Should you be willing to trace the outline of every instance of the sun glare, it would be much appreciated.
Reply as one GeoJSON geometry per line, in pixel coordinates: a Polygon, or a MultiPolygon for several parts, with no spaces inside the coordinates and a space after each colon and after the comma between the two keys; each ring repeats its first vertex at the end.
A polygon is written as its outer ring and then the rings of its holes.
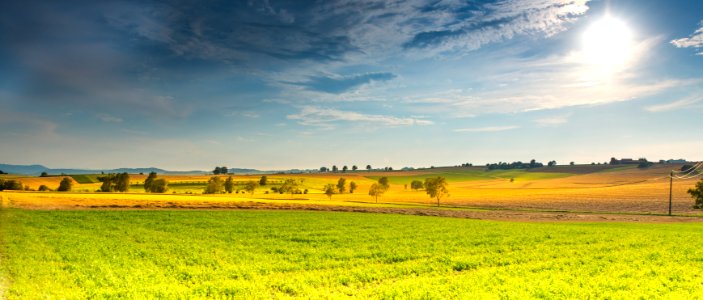
{"type": "Polygon", "coordinates": [[[583,52],[585,62],[591,64],[612,70],[616,69],[628,63],[632,55],[632,33],[625,23],[620,20],[607,16],[602,19],[592,24],[583,35],[583,52]]]}

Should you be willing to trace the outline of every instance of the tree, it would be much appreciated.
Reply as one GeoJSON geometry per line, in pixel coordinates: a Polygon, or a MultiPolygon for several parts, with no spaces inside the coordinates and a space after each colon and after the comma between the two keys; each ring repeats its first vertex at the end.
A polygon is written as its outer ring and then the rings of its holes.
{"type": "Polygon", "coordinates": [[[44,185],[40,185],[38,189],[38,191],[51,191],[51,190],[48,186],[44,185]]]}
{"type": "Polygon", "coordinates": [[[98,177],[98,180],[102,182],[100,189],[103,192],[115,192],[113,191],[121,192],[125,192],[129,191],[130,182],[129,181],[129,174],[125,172],[120,174],[106,174],[108,175],[98,177]]]}
{"type": "Polygon", "coordinates": [[[214,176],[209,179],[203,194],[217,194],[222,193],[223,189],[223,182],[218,176],[214,176]]]}
{"type": "Polygon", "coordinates": [[[153,188],[152,190],[153,181],[157,178],[157,176],[156,172],[150,172],[148,176],[145,180],[144,185],[145,192],[152,192],[153,188]]]}
{"type": "Polygon", "coordinates": [[[253,195],[255,191],[259,184],[255,181],[251,180],[244,185],[244,190],[252,195],[253,195]]]}
{"type": "Polygon", "coordinates": [[[326,167],[320,167],[320,172],[327,172],[330,170],[326,167]]]}
{"type": "Polygon", "coordinates": [[[115,190],[119,192],[128,192],[129,190],[130,185],[129,178],[129,174],[125,172],[124,173],[118,174],[117,173],[116,180],[115,190]]]}
{"type": "Polygon", "coordinates": [[[548,167],[553,167],[557,165],[557,162],[553,160],[548,162],[548,167]]]}
{"type": "Polygon", "coordinates": [[[224,184],[224,188],[227,193],[232,193],[234,188],[234,183],[233,178],[234,177],[230,176],[225,180],[224,184]]]}
{"type": "Polygon", "coordinates": [[[355,165],[352,166],[352,171],[357,171],[358,169],[359,168],[355,165]]]}
{"type": "Polygon", "coordinates": [[[325,186],[323,189],[324,193],[329,197],[329,200],[331,200],[332,195],[336,193],[336,189],[335,185],[330,183],[330,184],[325,185],[325,186]]]}
{"type": "Polygon", "coordinates": [[[416,191],[424,188],[424,185],[422,181],[418,180],[413,180],[411,183],[411,189],[416,191]]]}
{"type": "Polygon", "coordinates": [[[348,169],[348,168],[345,164],[342,169],[342,172],[346,172],[348,169]]]}
{"type": "Polygon", "coordinates": [[[354,193],[355,189],[356,191],[357,185],[354,181],[351,181],[349,185],[349,191],[350,193],[354,193]]]}
{"type": "Polygon", "coordinates": [[[294,179],[286,179],[281,187],[278,188],[278,192],[281,194],[286,193],[294,194],[298,194],[302,192],[300,190],[299,188],[300,182],[294,179]]]}
{"type": "Polygon", "coordinates": [[[338,172],[338,167],[335,165],[333,165],[332,168],[332,172],[338,172]]]}
{"type": "Polygon", "coordinates": [[[367,171],[371,171],[372,169],[371,165],[367,165],[366,168],[367,171]]]}
{"type": "Polygon", "coordinates": [[[72,187],[72,183],[73,184],[71,179],[67,177],[64,177],[60,182],[59,186],[56,190],[62,192],[67,191],[71,191],[72,187]]]}
{"type": "Polygon", "coordinates": [[[217,175],[222,174],[228,174],[228,168],[225,166],[221,166],[223,167],[215,167],[214,171],[213,169],[213,174],[217,175]]]}
{"type": "Polygon", "coordinates": [[[379,178],[378,182],[381,187],[384,188],[384,192],[388,190],[390,186],[389,185],[389,181],[387,177],[382,177],[380,178],[379,178]]]}
{"type": "Polygon", "coordinates": [[[338,182],[336,186],[337,186],[337,190],[338,190],[340,194],[343,194],[345,192],[346,188],[346,179],[344,178],[339,178],[338,182]]]}
{"type": "Polygon", "coordinates": [[[700,181],[696,183],[695,188],[692,188],[687,191],[694,199],[695,202],[693,208],[698,209],[699,209],[703,208],[703,179],[700,180],[700,181]]]}
{"type": "Polygon", "coordinates": [[[48,177],[49,176],[47,172],[45,171],[43,171],[40,176],[41,177],[48,177]]]}
{"type": "Polygon", "coordinates": [[[369,190],[369,195],[373,197],[375,197],[376,203],[378,203],[378,197],[383,195],[387,189],[380,184],[379,183],[375,183],[373,184],[372,184],[369,190]]]}
{"type": "Polygon", "coordinates": [[[4,172],[5,171],[0,170],[0,174],[8,174],[4,172]]]}
{"type": "Polygon", "coordinates": [[[168,189],[168,182],[167,180],[163,178],[159,178],[154,180],[151,186],[151,192],[154,193],[164,193],[169,190],[168,189]]]}
{"type": "Polygon", "coordinates": [[[574,166],[575,164],[574,160],[573,162],[572,160],[570,163],[571,166],[574,166]]]}
{"type": "Polygon", "coordinates": [[[268,182],[267,176],[265,174],[263,177],[262,175],[259,181],[259,185],[264,186],[266,186],[268,182]]]}
{"type": "Polygon", "coordinates": [[[448,191],[446,179],[443,177],[439,176],[435,178],[427,178],[424,183],[427,194],[432,198],[437,198],[437,206],[439,206],[441,198],[448,195],[448,191]]]}

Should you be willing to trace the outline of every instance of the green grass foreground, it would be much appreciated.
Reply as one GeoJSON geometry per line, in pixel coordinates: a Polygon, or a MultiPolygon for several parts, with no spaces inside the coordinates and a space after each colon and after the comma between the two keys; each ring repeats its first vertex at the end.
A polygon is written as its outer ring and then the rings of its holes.
{"type": "Polygon", "coordinates": [[[637,224],[519,223],[398,215],[329,212],[251,211],[33,211],[6,209],[0,212],[1,263],[0,270],[7,299],[76,298],[341,298],[350,296],[368,298],[699,298],[703,293],[703,224],[637,224]]]}

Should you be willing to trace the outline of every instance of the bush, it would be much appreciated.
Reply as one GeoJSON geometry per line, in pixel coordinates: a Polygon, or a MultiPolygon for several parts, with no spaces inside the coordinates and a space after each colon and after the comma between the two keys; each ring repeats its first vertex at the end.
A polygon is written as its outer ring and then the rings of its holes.
{"type": "Polygon", "coordinates": [[[688,190],[687,192],[693,197],[695,202],[693,207],[696,209],[700,209],[703,208],[703,179],[702,179],[697,183],[696,183],[695,187],[688,190]]]}
{"type": "Polygon", "coordinates": [[[38,189],[38,191],[51,191],[51,190],[48,186],[44,185],[40,185],[38,189]]]}
{"type": "Polygon", "coordinates": [[[64,177],[61,181],[58,188],[57,187],[57,191],[63,192],[67,191],[71,191],[73,182],[72,181],[70,178],[66,177],[64,177]]]}
{"type": "Polygon", "coordinates": [[[0,179],[0,191],[3,190],[23,190],[24,188],[21,182],[16,180],[4,180],[0,179]]]}

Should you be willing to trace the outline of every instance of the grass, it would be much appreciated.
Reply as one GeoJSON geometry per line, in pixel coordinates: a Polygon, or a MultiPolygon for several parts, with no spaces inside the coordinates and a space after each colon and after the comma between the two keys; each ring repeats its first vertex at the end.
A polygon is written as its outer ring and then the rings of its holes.
{"type": "Polygon", "coordinates": [[[97,178],[98,175],[70,175],[74,180],[80,184],[87,184],[96,183],[100,182],[97,178]]]}
{"type": "Polygon", "coordinates": [[[703,224],[556,224],[496,222],[416,216],[290,211],[40,211],[5,209],[0,211],[1,273],[9,284],[5,296],[9,299],[74,298],[288,298],[484,298],[696,298],[703,294],[701,271],[703,267],[703,224]]]}

